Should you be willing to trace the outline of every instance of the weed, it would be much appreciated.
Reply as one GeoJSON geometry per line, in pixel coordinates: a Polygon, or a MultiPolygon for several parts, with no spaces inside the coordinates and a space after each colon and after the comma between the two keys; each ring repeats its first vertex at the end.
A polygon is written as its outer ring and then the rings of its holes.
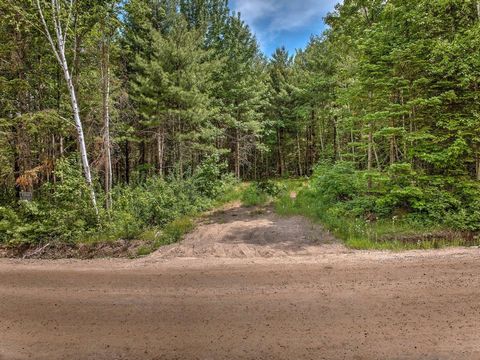
{"type": "Polygon", "coordinates": [[[137,256],[146,256],[152,253],[154,249],[152,248],[154,247],[146,245],[141,247],[137,250],[137,256]]]}
{"type": "Polygon", "coordinates": [[[173,221],[165,226],[157,240],[156,239],[154,243],[154,247],[157,248],[161,246],[175,243],[182,239],[183,236],[194,229],[195,225],[190,217],[183,217],[173,221]]]}
{"type": "Polygon", "coordinates": [[[244,206],[249,207],[263,205],[268,202],[269,198],[270,197],[266,194],[260,191],[255,185],[251,184],[247,189],[245,189],[242,195],[241,199],[244,206]]]}

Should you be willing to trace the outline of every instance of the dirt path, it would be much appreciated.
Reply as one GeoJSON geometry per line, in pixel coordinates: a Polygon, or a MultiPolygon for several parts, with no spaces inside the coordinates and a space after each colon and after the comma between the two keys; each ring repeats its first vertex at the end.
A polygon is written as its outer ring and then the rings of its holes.
{"type": "Polygon", "coordinates": [[[0,260],[0,359],[263,359],[480,359],[480,249],[452,249],[428,252],[422,251],[397,254],[381,252],[352,252],[335,243],[320,229],[299,218],[280,218],[271,213],[234,208],[211,217],[182,243],[140,260],[44,261],[0,260]]]}
{"type": "Polygon", "coordinates": [[[150,260],[166,259],[184,257],[208,258],[212,257],[227,258],[253,258],[260,257],[265,258],[295,256],[320,255],[328,253],[344,253],[349,251],[318,225],[314,224],[302,217],[281,217],[275,214],[270,207],[243,208],[237,203],[212,214],[204,219],[193,233],[189,234],[180,244],[164,247],[151,257],[150,260]]]}

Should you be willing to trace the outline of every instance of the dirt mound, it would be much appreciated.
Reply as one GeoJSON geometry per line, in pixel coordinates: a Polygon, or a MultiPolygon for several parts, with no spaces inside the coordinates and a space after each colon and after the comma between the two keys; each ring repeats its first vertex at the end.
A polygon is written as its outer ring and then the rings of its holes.
{"type": "Polygon", "coordinates": [[[197,257],[201,258],[210,257],[243,258],[265,257],[265,258],[322,254],[341,251],[345,252],[349,251],[319,225],[313,223],[302,217],[283,217],[276,215],[270,207],[263,207],[243,208],[238,203],[211,214],[202,220],[194,231],[188,235],[182,242],[162,248],[151,256],[155,258],[197,257]]]}

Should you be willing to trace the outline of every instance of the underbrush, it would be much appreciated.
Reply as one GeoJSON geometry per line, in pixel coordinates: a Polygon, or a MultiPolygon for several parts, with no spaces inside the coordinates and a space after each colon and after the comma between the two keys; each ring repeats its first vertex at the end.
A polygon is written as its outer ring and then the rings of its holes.
{"type": "Polygon", "coordinates": [[[467,179],[447,181],[415,173],[408,165],[399,164],[392,166],[387,173],[372,173],[357,171],[350,163],[339,163],[335,165],[319,165],[308,185],[298,182],[297,187],[281,194],[275,202],[276,212],[282,215],[303,215],[320,222],[337,237],[343,240],[347,246],[357,249],[399,250],[439,248],[447,246],[471,246],[480,245],[478,234],[480,227],[479,209],[480,189],[478,184],[467,179]],[[298,196],[291,196],[293,190],[298,196]]]}
{"type": "Polygon", "coordinates": [[[260,182],[255,182],[248,185],[246,189],[243,190],[241,197],[242,205],[248,207],[264,205],[270,201],[277,196],[278,196],[281,191],[284,190],[284,186],[280,185],[275,182],[265,180],[260,182]]]}
{"type": "MultiPolygon", "coordinates": [[[[113,207],[109,211],[101,210],[98,218],[91,206],[88,189],[76,164],[70,160],[59,161],[56,166],[55,173],[58,180],[56,184],[46,184],[36,192],[35,200],[30,202],[20,201],[13,205],[0,207],[0,243],[11,246],[32,245],[48,243],[85,243],[92,244],[120,240],[144,240],[147,246],[138,252],[143,253],[156,249],[160,246],[178,241],[182,236],[193,228],[193,218],[200,213],[241,196],[236,183],[230,175],[226,175],[225,167],[214,157],[208,159],[187,179],[164,179],[156,177],[128,186],[117,186],[112,193],[113,207]]],[[[99,203],[104,202],[104,195],[97,189],[99,203]]]]}

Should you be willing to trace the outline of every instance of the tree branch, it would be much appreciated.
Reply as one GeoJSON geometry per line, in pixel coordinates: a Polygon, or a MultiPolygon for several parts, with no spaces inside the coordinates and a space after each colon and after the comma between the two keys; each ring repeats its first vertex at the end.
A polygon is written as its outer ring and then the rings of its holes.
{"type": "Polygon", "coordinates": [[[40,17],[48,40],[51,46],[55,56],[60,65],[63,67],[62,61],[61,60],[60,55],[58,52],[48,27],[40,2],[40,0],[36,0],[36,2],[40,17]]]}

